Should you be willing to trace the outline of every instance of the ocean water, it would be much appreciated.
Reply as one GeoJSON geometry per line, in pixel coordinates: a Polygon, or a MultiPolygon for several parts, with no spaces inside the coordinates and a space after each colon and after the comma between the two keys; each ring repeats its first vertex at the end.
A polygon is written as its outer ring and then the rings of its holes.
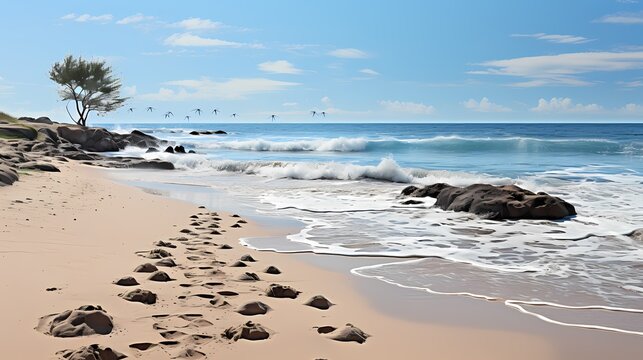
{"type": "MultiPolygon", "coordinates": [[[[127,132],[135,128],[195,150],[197,154],[184,155],[161,153],[145,154],[142,149],[127,148],[126,153],[152,158],[159,157],[173,162],[181,170],[164,176],[164,181],[205,185],[224,192],[268,215],[297,219],[304,224],[302,231],[285,239],[306,251],[354,256],[369,255],[410,259],[354,269],[354,274],[433,293],[468,296],[498,300],[522,312],[556,324],[643,334],[643,243],[625,236],[632,230],[643,227],[643,124],[269,124],[155,124],[107,125],[111,130],[127,132]],[[433,199],[425,199],[424,205],[402,206],[399,193],[408,184],[430,184],[438,181],[463,186],[475,183],[512,184],[562,197],[576,206],[578,216],[559,221],[530,220],[497,222],[481,219],[471,214],[447,212],[432,207],[433,199]],[[226,130],[228,135],[188,135],[191,130],[226,130]]],[[[261,242],[248,240],[248,245],[262,249],[261,242]]],[[[291,246],[273,247],[273,251],[287,251],[291,246]]]]}

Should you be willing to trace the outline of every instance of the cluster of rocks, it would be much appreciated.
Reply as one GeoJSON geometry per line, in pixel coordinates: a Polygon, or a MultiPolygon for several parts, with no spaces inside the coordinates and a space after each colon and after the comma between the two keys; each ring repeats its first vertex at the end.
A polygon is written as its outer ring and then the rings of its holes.
{"type": "Polygon", "coordinates": [[[549,195],[543,192],[534,193],[514,185],[497,186],[486,184],[476,184],[465,187],[457,187],[442,183],[438,183],[423,187],[409,186],[402,190],[401,196],[418,197],[430,197],[436,199],[435,206],[445,210],[474,213],[488,219],[494,220],[513,219],[538,219],[557,220],[570,216],[577,215],[574,206],[560,198],[549,195]]]}
{"type": "MultiPolygon", "coordinates": [[[[34,118],[23,117],[17,120],[11,119],[0,120],[0,185],[10,185],[18,180],[20,170],[59,171],[54,162],[81,161],[85,164],[105,167],[122,168],[157,169],[168,170],[175,169],[171,162],[156,159],[150,160],[134,157],[104,156],[97,153],[104,152],[116,152],[130,146],[150,149],[156,149],[161,146],[169,145],[167,141],[161,140],[137,130],[127,134],[114,133],[102,128],[95,128],[55,123],[46,117],[34,118]]],[[[177,153],[185,153],[183,146],[167,147],[177,153]]]]}
{"type": "Polygon", "coordinates": [[[190,132],[190,135],[212,135],[214,134],[219,135],[223,135],[227,134],[226,132],[222,130],[210,131],[209,130],[203,131],[196,131],[196,130],[190,132]]]}

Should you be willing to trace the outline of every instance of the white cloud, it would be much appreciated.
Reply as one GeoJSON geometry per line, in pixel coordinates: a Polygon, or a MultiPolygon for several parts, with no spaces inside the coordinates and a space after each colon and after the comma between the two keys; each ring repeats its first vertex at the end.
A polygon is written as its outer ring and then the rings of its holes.
{"type": "Polygon", "coordinates": [[[127,25],[139,23],[147,21],[152,20],[155,18],[151,16],[146,16],[140,13],[134,15],[128,16],[117,21],[116,24],[123,25],[127,25]]]}
{"type": "Polygon", "coordinates": [[[265,62],[258,64],[258,69],[262,71],[270,73],[283,74],[298,74],[302,72],[302,70],[297,68],[291,63],[285,60],[279,60],[275,61],[271,61],[265,62]]]}
{"type": "Polygon", "coordinates": [[[606,15],[596,21],[596,22],[614,24],[623,24],[627,25],[638,24],[643,24],[643,12],[635,13],[629,13],[621,12],[623,13],[618,13],[606,15]]]}
{"type": "Polygon", "coordinates": [[[208,19],[194,18],[189,18],[172,24],[173,26],[182,28],[188,30],[214,30],[222,28],[224,25],[220,22],[216,22],[208,19]]]}
{"type": "Polygon", "coordinates": [[[628,88],[632,88],[643,87],[643,80],[635,80],[631,81],[623,82],[618,82],[618,84],[628,88]]]}
{"type": "Polygon", "coordinates": [[[298,103],[296,102],[284,102],[282,105],[282,106],[287,107],[294,107],[298,105],[298,103]]]}
{"type": "Polygon", "coordinates": [[[364,69],[359,70],[360,73],[371,76],[376,76],[380,75],[380,73],[374,70],[368,68],[364,68],[364,69]]]}
{"type": "Polygon", "coordinates": [[[549,101],[543,98],[539,99],[538,104],[536,107],[530,109],[530,111],[539,112],[547,112],[570,113],[578,113],[597,112],[603,109],[600,105],[596,104],[577,104],[573,102],[571,98],[559,98],[553,97],[549,101]]]}
{"type": "Polygon", "coordinates": [[[137,88],[134,84],[133,86],[127,86],[122,88],[122,92],[124,96],[129,97],[135,96],[137,92],[137,88]]]}
{"type": "Polygon", "coordinates": [[[361,50],[353,48],[343,48],[341,49],[337,49],[330,52],[329,51],[329,55],[340,58],[355,59],[366,58],[370,56],[365,52],[361,50]]]}
{"type": "Polygon", "coordinates": [[[140,97],[144,99],[160,101],[210,100],[211,99],[239,99],[244,98],[249,95],[280,91],[299,85],[299,83],[279,81],[263,78],[233,78],[226,81],[220,82],[213,81],[206,78],[195,80],[182,80],[170,81],[163,84],[165,86],[155,93],[141,95],[140,97]]]}
{"type": "Polygon", "coordinates": [[[320,101],[325,104],[329,104],[331,103],[331,99],[327,96],[325,96],[321,98],[320,101]]]}
{"type": "Polygon", "coordinates": [[[239,48],[243,47],[256,48],[263,48],[262,44],[254,44],[234,42],[213,38],[202,37],[188,32],[189,33],[176,33],[171,35],[165,39],[164,44],[171,46],[194,47],[226,47],[239,48]]]}
{"type": "Polygon", "coordinates": [[[589,39],[581,36],[567,35],[550,34],[542,33],[536,33],[534,34],[512,34],[511,37],[524,37],[533,38],[550,42],[562,44],[581,44],[593,41],[593,39],[589,39]]]}
{"type": "Polygon", "coordinates": [[[386,110],[393,112],[397,112],[415,114],[420,114],[427,115],[434,114],[435,110],[434,106],[421,103],[408,102],[398,101],[384,100],[379,102],[386,110]]]}
{"type": "Polygon", "coordinates": [[[98,16],[87,14],[78,15],[73,13],[71,13],[61,17],[62,20],[66,20],[80,22],[110,22],[114,17],[110,14],[96,15],[98,16]]]}
{"type": "Polygon", "coordinates": [[[579,78],[577,75],[594,72],[607,72],[643,69],[643,52],[587,52],[527,57],[488,61],[479,65],[487,68],[479,71],[470,71],[469,74],[501,75],[526,78],[528,81],[511,84],[514,86],[527,87],[550,85],[588,86],[594,83],[579,78]]]}
{"type": "Polygon", "coordinates": [[[631,103],[627,103],[622,109],[621,107],[621,111],[627,114],[643,114],[643,105],[631,103]]]}
{"type": "Polygon", "coordinates": [[[474,99],[470,99],[462,104],[467,108],[467,109],[474,111],[481,112],[508,112],[513,111],[509,108],[492,102],[486,97],[484,97],[479,101],[474,99]]]}

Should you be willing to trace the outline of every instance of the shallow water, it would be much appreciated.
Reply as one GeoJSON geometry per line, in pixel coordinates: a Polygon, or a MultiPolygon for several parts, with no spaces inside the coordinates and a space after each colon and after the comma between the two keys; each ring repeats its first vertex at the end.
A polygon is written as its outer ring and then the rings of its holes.
{"type": "MultiPolygon", "coordinates": [[[[223,196],[270,216],[294,218],[304,224],[302,231],[287,238],[299,246],[270,244],[275,250],[306,249],[313,252],[356,256],[419,257],[423,259],[353,269],[353,273],[427,291],[499,299],[516,309],[565,326],[567,313],[575,306],[597,306],[609,315],[597,317],[594,324],[576,324],[621,331],[643,332],[643,244],[624,235],[643,226],[643,125],[516,125],[500,124],[312,125],[260,124],[210,125],[146,125],[119,127],[119,131],[138,128],[197,150],[197,155],[142,154],[147,157],[160,156],[186,171],[164,173],[162,181],[205,185],[223,196]],[[426,199],[423,205],[403,206],[397,194],[407,184],[428,184],[439,181],[462,186],[478,182],[497,184],[513,183],[535,191],[545,191],[574,203],[579,215],[563,221],[488,221],[469,214],[446,212],[431,207],[433,199],[426,199]],[[194,128],[229,131],[229,136],[192,136],[187,133],[194,128]],[[548,316],[531,304],[547,301],[548,316]],[[620,320],[624,311],[631,315],[626,322],[620,320]],[[435,259],[447,260],[436,264],[435,259]]],[[[130,154],[141,155],[141,149],[127,149],[130,154]]]]}

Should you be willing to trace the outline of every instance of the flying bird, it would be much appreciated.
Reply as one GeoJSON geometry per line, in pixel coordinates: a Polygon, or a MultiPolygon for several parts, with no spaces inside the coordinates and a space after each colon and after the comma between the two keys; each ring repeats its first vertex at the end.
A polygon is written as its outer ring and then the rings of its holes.
{"type": "Polygon", "coordinates": [[[236,118],[237,117],[237,113],[233,113],[231,116],[231,117],[236,118]]]}
{"type": "Polygon", "coordinates": [[[191,110],[198,115],[200,116],[202,111],[200,108],[196,108],[196,109],[191,110]]]}
{"type": "Polygon", "coordinates": [[[219,111],[219,110],[215,108],[216,109],[213,109],[212,113],[215,113],[213,114],[218,115],[219,111]]]}
{"type": "Polygon", "coordinates": [[[150,106],[151,107],[147,107],[146,111],[149,112],[153,112],[154,108],[150,106]]]}
{"type": "Polygon", "coordinates": [[[190,119],[190,116],[188,115],[186,117],[185,115],[185,119],[187,120],[188,123],[190,119]]]}
{"type": "Polygon", "coordinates": [[[309,112],[311,113],[312,117],[314,117],[318,114],[316,113],[318,112],[314,111],[309,112]]]}
{"type": "Polygon", "coordinates": [[[326,112],[322,111],[320,114],[324,117],[326,116],[326,112]]]}
{"type": "Polygon", "coordinates": [[[134,108],[130,108],[132,107],[128,108],[128,112],[133,112],[134,108]]]}
{"type": "Polygon", "coordinates": [[[277,116],[273,114],[271,116],[271,121],[275,122],[273,121],[275,120],[277,116]]]}
{"type": "Polygon", "coordinates": [[[167,119],[172,116],[175,115],[170,111],[166,112],[164,115],[165,119],[167,119]]]}

